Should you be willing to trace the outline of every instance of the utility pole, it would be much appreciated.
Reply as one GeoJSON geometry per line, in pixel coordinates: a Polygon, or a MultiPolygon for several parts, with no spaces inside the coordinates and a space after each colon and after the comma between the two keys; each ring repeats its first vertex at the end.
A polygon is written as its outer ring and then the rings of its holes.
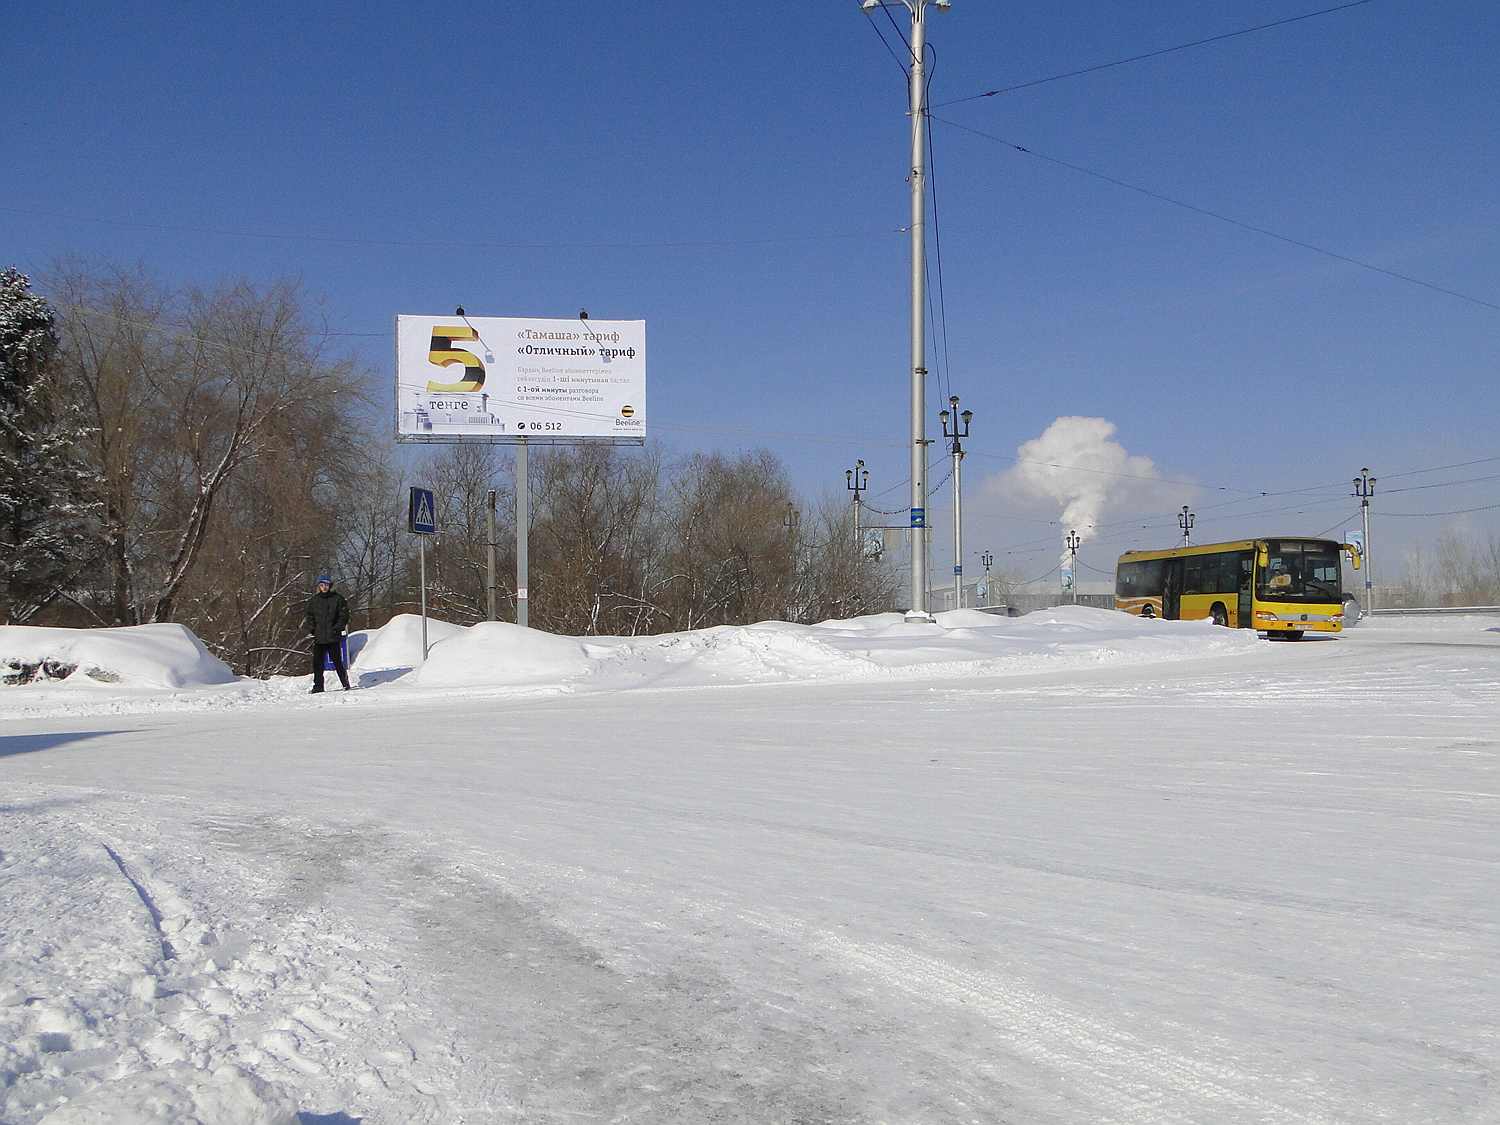
{"type": "Polygon", "coordinates": [[[971,410],[958,411],[959,397],[953,394],[949,400],[950,409],[940,412],[944,437],[951,440],[951,453],[953,460],[952,474],[954,494],[954,575],[955,609],[963,609],[962,572],[962,562],[961,463],[964,456],[961,440],[968,437],[973,414],[971,410]]]}
{"type": "Polygon", "coordinates": [[[1370,499],[1375,493],[1377,478],[1370,476],[1368,467],[1362,468],[1360,476],[1353,479],[1354,495],[1360,498],[1363,521],[1363,544],[1362,544],[1365,592],[1366,596],[1363,612],[1368,613],[1374,609],[1373,598],[1373,579],[1370,561],[1370,499]]]}
{"type": "Polygon", "coordinates": [[[868,474],[863,459],[855,461],[855,468],[845,470],[846,480],[846,488],[854,494],[852,504],[853,510],[854,532],[857,547],[862,551],[861,518],[861,494],[868,486],[868,474]]]}
{"type": "MultiPolygon", "coordinates": [[[[930,4],[943,11],[951,7],[951,0],[900,0],[912,16],[910,75],[911,185],[911,386],[910,449],[911,605],[907,619],[929,622],[926,544],[926,495],[925,378],[925,201],[927,109],[926,22],[926,11],[930,4]]],[[[862,0],[861,8],[869,13],[884,6],[882,0],[862,0]]]]}
{"type": "Polygon", "coordinates": [[[517,540],[516,623],[523,627],[529,627],[529,592],[528,588],[529,568],[529,494],[527,450],[527,438],[519,437],[515,449],[515,469],[517,540]]]}
{"type": "Polygon", "coordinates": [[[993,553],[986,549],[981,556],[980,560],[984,569],[985,599],[985,604],[988,608],[993,603],[990,573],[994,558],[993,553]]]}
{"type": "Polygon", "coordinates": [[[1070,556],[1069,572],[1070,576],[1071,599],[1073,604],[1077,605],[1077,554],[1082,539],[1075,530],[1070,530],[1065,540],[1070,556]]]}
{"type": "Polygon", "coordinates": [[[487,496],[487,616],[490,621],[497,621],[496,600],[496,516],[497,494],[495,490],[489,490],[487,496]]]}
{"type": "Polygon", "coordinates": [[[1188,546],[1190,541],[1190,533],[1194,525],[1195,514],[1190,511],[1188,505],[1184,505],[1178,517],[1178,522],[1183,534],[1183,547],[1188,546]]]}

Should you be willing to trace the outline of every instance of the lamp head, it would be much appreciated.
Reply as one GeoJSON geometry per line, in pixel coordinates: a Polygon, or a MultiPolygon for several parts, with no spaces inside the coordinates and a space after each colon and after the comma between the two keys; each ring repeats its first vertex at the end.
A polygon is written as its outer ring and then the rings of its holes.
{"type": "Polygon", "coordinates": [[[973,412],[970,410],[964,410],[960,416],[966,427],[969,424],[973,416],[973,412]]]}

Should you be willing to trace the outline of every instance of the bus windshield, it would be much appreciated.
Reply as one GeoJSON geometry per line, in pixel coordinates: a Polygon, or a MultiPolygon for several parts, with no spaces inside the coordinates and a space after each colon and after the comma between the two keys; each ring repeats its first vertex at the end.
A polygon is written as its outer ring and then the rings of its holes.
{"type": "Polygon", "coordinates": [[[1273,540],[1268,542],[1269,552],[1268,564],[1259,569],[1257,595],[1260,600],[1275,601],[1335,603],[1341,601],[1341,567],[1338,545],[1325,541],[1273,540]]]}

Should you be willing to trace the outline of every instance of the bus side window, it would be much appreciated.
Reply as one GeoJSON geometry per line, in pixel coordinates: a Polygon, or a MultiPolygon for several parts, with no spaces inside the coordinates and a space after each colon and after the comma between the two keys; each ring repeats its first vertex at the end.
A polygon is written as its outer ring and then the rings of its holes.
{"type": "Polygon", "coordinates": [[[1210,560],[1202,556],[1190,556],[1183,559],[1183,586],[1182,593],[1187,594],[1207,593],[1212,591],[1204,582],[1206,568],[1203,564],[1210,560]]]}
{"type": "Polygon", "coordinates": [[[1231,552],[1227,552],[1219,556],[1219,583],[1217,588],[1219,592],[1232,593],[1243,587],[1240,572],[1239,555],[1231,552]]]}

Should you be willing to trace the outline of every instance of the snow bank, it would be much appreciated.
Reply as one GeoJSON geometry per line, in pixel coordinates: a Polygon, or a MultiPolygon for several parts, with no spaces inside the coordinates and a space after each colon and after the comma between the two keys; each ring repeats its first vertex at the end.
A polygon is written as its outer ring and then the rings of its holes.
{"type": "Polygon", "coordinates": [[[477,685],[501,686],[559,684],[587,674],[590,670],[590,661],[580,640],[541,632],[503,622],[483,622],[466,629],[462,629],[440,646],[431,650],[427,661],[412,678],[413,682],[435,687],[477,685]]]}
{"type": "Polygon", "coordinates": [[[25,626],[0,626],[0,675],[11,683],[61,679],[71,684],[119,684],[136,687],[179,688],[232,683],[238,679],[229,667],[210,653],[191,631],[179,624],[165,623],[117,628],[91,629],[48,628],[25,626]]]}
{"type": "MultiPolygon", "coordinates": [[[[1259,642],[1255,633],[1198,622],[1159,621],[1088,607],[1063,606],[1013,619],[966,609],[940,614],[934,622],[910,623],[898,612],[806,625],[775,621],[641,637],[566,637],[488,621],[468,628],[429,618],[429,659],[421,661],[421,617],[400,614],[383,627],[350,636],[351,676],[361,690],[341,701],[357,705],[381,700],[398,705],[418,693],[488,689],[536,694],[751,684],[920,680],[1043,673],[1120,662],[1168,662],[1250,652],[1259,642]]],[[[35,667],[42,659],[77,666],[51,693],[39,687],[0,693],[0,708],[17,713],[93,714],[101,711],[258,707],[327,706],[326,699],[304,700],[309,676],[273,677],[270,681],[238,680],[181,625],[157,625],[127,629],[79,630],[0,628],[0,659],[35,667]],[[159,689],[227,685],[177,694],[159,689]]]]}
{"type": "MultiPolygon", "coordinates": [[[[379,629],[351,633],[349,637],[349,652],[351,671],[359,674],[415,668],[422,663],[422,617],[412,614],[398,614],[379,629]]],[[[429,649],[438,644],[466,632],[464,627],[429,617],[427,627],[429,649]]]]}
{"type": "MultiPolygon", "coordinates": [[[[687,687],[719,684],[945,678],[954,676],[1013,675],[1121,661],[1168,661],[1247,652],[1259,642],[1254,632],[1217,628],[1206,622],[1163,622],[1087,607],[1067,606],[1014,619],[964,609],[941,614],[934,623],[909,623],[897,612],[807,626],[775,621],[647,637],[550,638],[568,641],[568,659],[556,665],[557,683],[573,688],[687,687]],[[575,644],[589,661],[581,667],[570,655],[575,644]]],[[[476,664],[466,682],[472,684],[522,682],[484,678],[483,664],[476,664]]]]}

